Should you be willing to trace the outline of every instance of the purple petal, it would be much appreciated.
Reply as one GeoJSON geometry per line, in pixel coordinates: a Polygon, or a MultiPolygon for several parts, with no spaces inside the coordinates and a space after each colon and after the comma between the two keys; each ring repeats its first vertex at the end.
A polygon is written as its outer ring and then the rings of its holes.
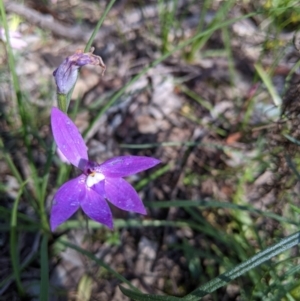
{"type": "Polygon", "coordinates": [[[131,211],[143,214],[146,214],[146,210],[142,202],[137,193],[131,185],[121,178],[105,178],[105,190],[107,199],[113,204],[117,207],[123,210],[127,211],[131,211]]]}
{"type": "MultiPolygon", "coordinates": [[[[91,188],[87,188],[85,197],[81,202],[81,207],[82,209],[88,217],[96,221],[105,225],[112,230],[113,226],[112,214],[104,196],[96,192],[92,189],[91,188]]],[[[104,181],[102,181],[97,184],[98,186],[102,185],[102,188],[99,188],[99,192],[104,190],[103,185],[104,185],[104,181]]]]}
{"type": "Polygon", "coordinates": [[[101,181],[91,187],[92,189],[93,190],[99,194],[99,195],[103,196],[104,200],[106,197],[105,189],[104,182],[105,184],[104,180],[102,181],[101,181]]]}
{"type": "Polygon", "coordinates": [[[154,158],[141,156],[119,156],[121,157],[116,157],[108,160],[103,163],[94,169],[99,172],[108,177],[117,178],[128,176],[135,174],[142,171],[150,168],[160,163],[160,161],[154,158]]]}
{"type": "Polygon", "coordinates": [[[54,138],[59,150],[70,163],[77,167],[82,169],[84,164],[88,159],[87,148],[83,139],[77,128],[70,118],[65,114],[57,108],[53,107],[51,113],[51,122],[52,130],[54,138]]]}
{"type": "Polygon", "coordinates": [[[54,197],[50,216],[50,220],[51,230],[54,231],[57,227],[68,219],[77,211],[80,206],[80,200],[84,197],[85,185],[85,177],[86,176],[82,175],[78,177],[67,182],[62,186],[58,190],[54,197]]]}

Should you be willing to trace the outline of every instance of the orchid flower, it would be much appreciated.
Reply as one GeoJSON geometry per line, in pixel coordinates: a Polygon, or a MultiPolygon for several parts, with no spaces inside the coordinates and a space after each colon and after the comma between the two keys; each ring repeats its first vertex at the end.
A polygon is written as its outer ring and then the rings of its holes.
{"type": "Polygon", "coordinates": [[[101,57],[93,54],[94,48],[92,48],[90,52],[85,53],[81,50],[77,50],[74,54],[66,58],[60,65],[53,73],[53,75],[55,78],[58,93],[63,94],[68,94],[74,85],[77,79],[78,71],[79,68],[85,65],[99,65],[103,70],[102,75],[106,68],[105,64],[103,62],[101,57]]]}
{"type": "Polygon", "coordinates": [[[57,108],[52,108],[51,115],[51,125],[54,138],[58,148],[61,153],[70,163],[83,171],[81,175],[63,184],[55,194],[51,211],[50,220],[51,230],[54,231],[57,227],[68,219],[80,208],[83,210],[88,217],[96,221],[105,225],[111,229],[113,228],[113,223],[112,214],[106,200],[109,200],[112,204],[121,209],[142,214],[146,214],[145,208],[137,193],[132,186],[123,179],[123,177],[129,176],[157,165],[160,161],[154,158],[141,156],[121,156],[110,159],[101,164],[89,161],[86,146],[83,139],[74,123],[69,118],[69,117],[57,108]]]}
{"type": "MultiPolygon", "coordinates": [[[[20,32],[18,31],[9,31],[8,33],[11,46],[14,49],[20,50],[26,48],[28,45],[28,43],[24,41],[24,40],[20,32]]],[[[4,29],[0,27],[0,40],[3,40],[4,42],[8,42],[6,40],[5,30],[4,29]]]]}

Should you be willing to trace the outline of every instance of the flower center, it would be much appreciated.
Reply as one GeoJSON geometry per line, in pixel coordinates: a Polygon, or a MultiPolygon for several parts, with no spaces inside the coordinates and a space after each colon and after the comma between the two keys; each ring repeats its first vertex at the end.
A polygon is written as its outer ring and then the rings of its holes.
{"type": "Polygon", "coordinates": [[[105,179],[104,175],[102,173],[92,172],[87,176],[86,181],[86,185],[89,187],[91,187],[96,184],[105,179]]]}

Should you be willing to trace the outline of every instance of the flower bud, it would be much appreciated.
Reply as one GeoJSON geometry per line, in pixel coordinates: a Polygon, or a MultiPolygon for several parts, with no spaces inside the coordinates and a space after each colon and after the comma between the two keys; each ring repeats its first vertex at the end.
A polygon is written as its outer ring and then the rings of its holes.
{"type": "Polygon", "coordinates": [[[103,75],[105,71],[106,67],[101,57],[93,54],[94,48],[92,48],[90,52],[85,53],[81,50],[77,50],[74,54],[66,58],[61,64],[53,73],[53,75],[55,78],[58,93],[63,94],[68,94],[75,84],[77,79],[78,71],[79,68],[85,65],[93,65],[97,66],[98,65],[103,69],[102,74],[103,75]]]}

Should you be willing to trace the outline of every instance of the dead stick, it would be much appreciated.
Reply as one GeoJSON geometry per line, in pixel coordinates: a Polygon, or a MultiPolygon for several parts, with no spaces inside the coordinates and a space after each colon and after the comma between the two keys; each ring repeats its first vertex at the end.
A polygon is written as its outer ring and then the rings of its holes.
{"type": "Polygon", "coordinates": [[[17,3],[9,1],[5,1],[5,6],[7,11],[18,15],[29,21],[33,24],[43,29],[51,30],[55,35],[71,40],[82,41],[87,41],[90,36],[92,31],[88,31],[77,25],[72,27],[64,25],[49,15],[45,15],[38,12],[33,9],[17,3]]]}

